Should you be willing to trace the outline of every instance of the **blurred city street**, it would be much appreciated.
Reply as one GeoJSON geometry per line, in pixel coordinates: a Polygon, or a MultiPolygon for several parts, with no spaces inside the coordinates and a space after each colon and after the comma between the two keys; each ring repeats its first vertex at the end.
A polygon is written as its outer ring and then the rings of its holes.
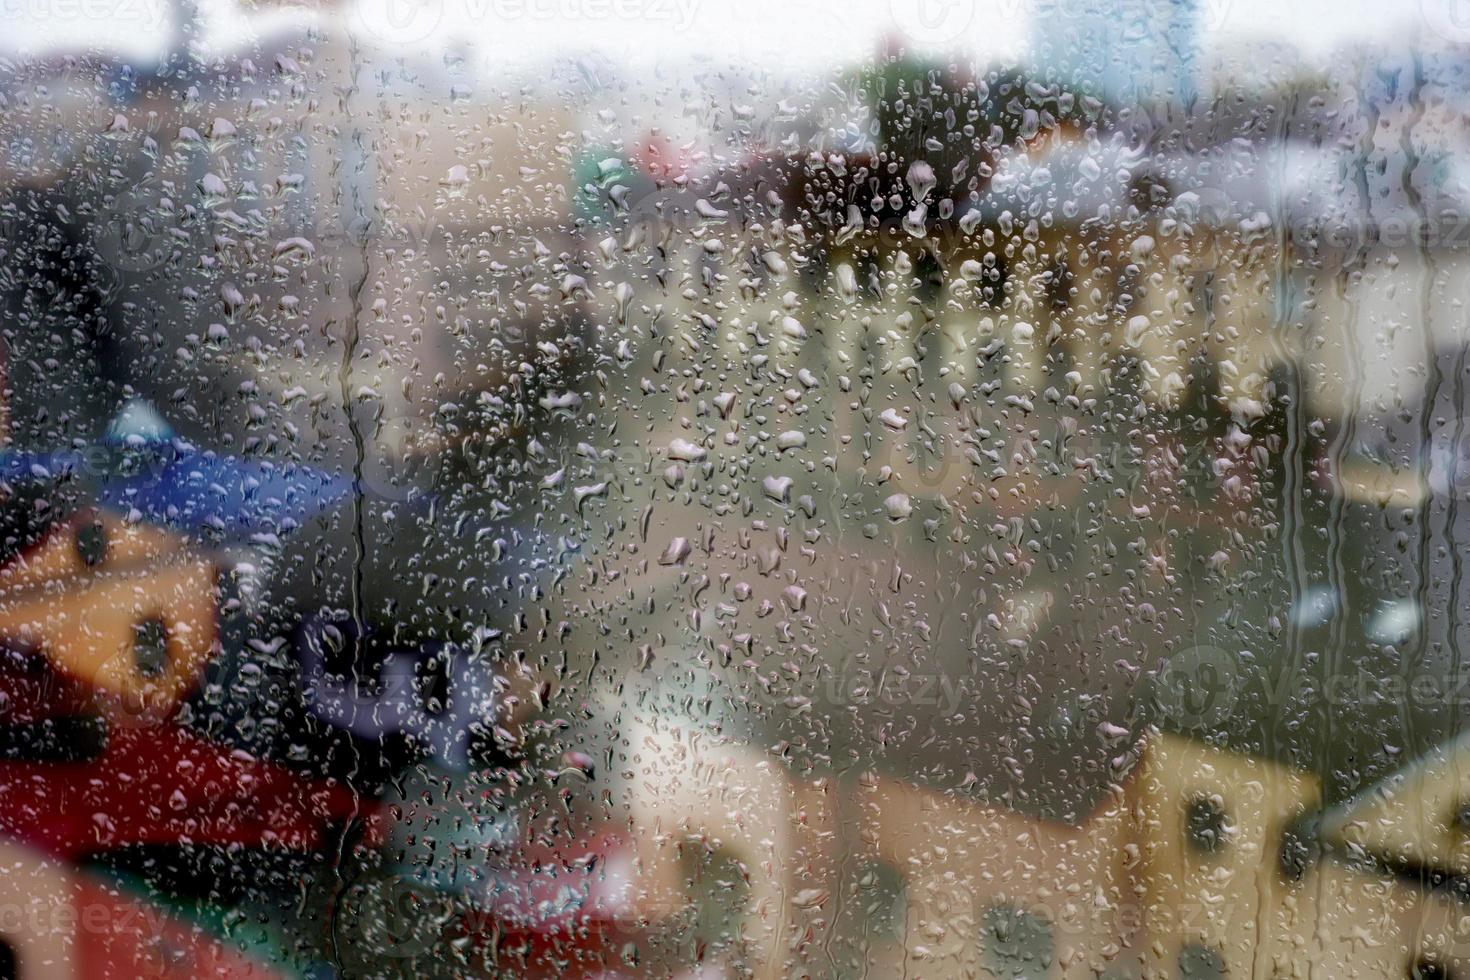
{"type": "Polygon", "coordinates": [[[0,15],[0,976],[539,977],[1470,977],[1470,594],[1464,562],[1470,525],[1470,20],[1453,0],[1394,7],[1308,0],[1278,12],[1258,0],[890,0],[839,7],[674,0],[256,0],[25,0],[0,15]]]}

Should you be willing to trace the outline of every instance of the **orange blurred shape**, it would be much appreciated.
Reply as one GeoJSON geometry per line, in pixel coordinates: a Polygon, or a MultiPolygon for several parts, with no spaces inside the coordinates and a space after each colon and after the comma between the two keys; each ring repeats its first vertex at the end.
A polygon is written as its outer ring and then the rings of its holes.
{"type": "Polygon", "coordinates": [[[56,670],[91,687],[110,716],[119,721],[150,719],[168,714],[195,682],[216,646],[216,575],[213,563],[189,549],[184,538],[162,528],[126,523],[116,513],[90,509],[57,526],[39,543],[0,568],[0,635],[15,645],[41,652],[56,670]]]}

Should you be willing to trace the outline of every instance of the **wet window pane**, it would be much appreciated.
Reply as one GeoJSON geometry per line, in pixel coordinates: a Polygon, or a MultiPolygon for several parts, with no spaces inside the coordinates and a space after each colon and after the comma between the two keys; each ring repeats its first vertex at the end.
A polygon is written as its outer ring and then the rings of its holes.
{"type": "Polygon", "coordinates": [[[875,0],[844,5],[693,0],[26,0],[0,11],[0,974],[20,976],[521,977],[1462,977],[1470,974],[1470,743],[1465,724],[1470,377],[1470,19],[1454,0],[1399,5],[1249,0],[875,0]]]}

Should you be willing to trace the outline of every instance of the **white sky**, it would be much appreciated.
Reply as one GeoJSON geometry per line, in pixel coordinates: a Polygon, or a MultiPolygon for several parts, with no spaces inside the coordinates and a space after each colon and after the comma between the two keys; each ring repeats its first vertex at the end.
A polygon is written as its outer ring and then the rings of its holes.
{"type": "MultiPolygon", "coordinates": [[[[965,52],[986,59],[1021,55],[1031,28],[1031,0],[346,0],[358,29],[392,47],[469,47],[486,63],[534,60],[569,48],[604,54],[633,65],[697,58],[734,59],[775,68],[845,63],[871,54],[878,37],[903,32],[914,46],[965,52]]],[[[1311,57],[1320,57],[1343,42],[1390,37],[1419,30],[1470,46],[1470,4],[1463,0],[1290,0],[1200,0],[1203,52],[1248,36],[1291,42],[1311,57]]],[[[142,58],[159,49],[167,35],[167,0],[0,0],[0,49],[28,53],[62,49],[105,49],[142,58]]],[[[230,0],[203,0],[208,46],[216,50],[239,49],[274,26],[316,15],[289,6],[244,13],[230,0]]]]}

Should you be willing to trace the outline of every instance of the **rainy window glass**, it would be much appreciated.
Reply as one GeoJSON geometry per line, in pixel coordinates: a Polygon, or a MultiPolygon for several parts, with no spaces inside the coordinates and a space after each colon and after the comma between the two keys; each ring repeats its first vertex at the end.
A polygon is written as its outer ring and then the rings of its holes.
{"type": "Polygon", "coordinates": [[[0,3],[0,975],[17,977],[1014,978],[1470,977],[1470,10],[1467,0],[853,0],[12,0],[0,3]]]}

